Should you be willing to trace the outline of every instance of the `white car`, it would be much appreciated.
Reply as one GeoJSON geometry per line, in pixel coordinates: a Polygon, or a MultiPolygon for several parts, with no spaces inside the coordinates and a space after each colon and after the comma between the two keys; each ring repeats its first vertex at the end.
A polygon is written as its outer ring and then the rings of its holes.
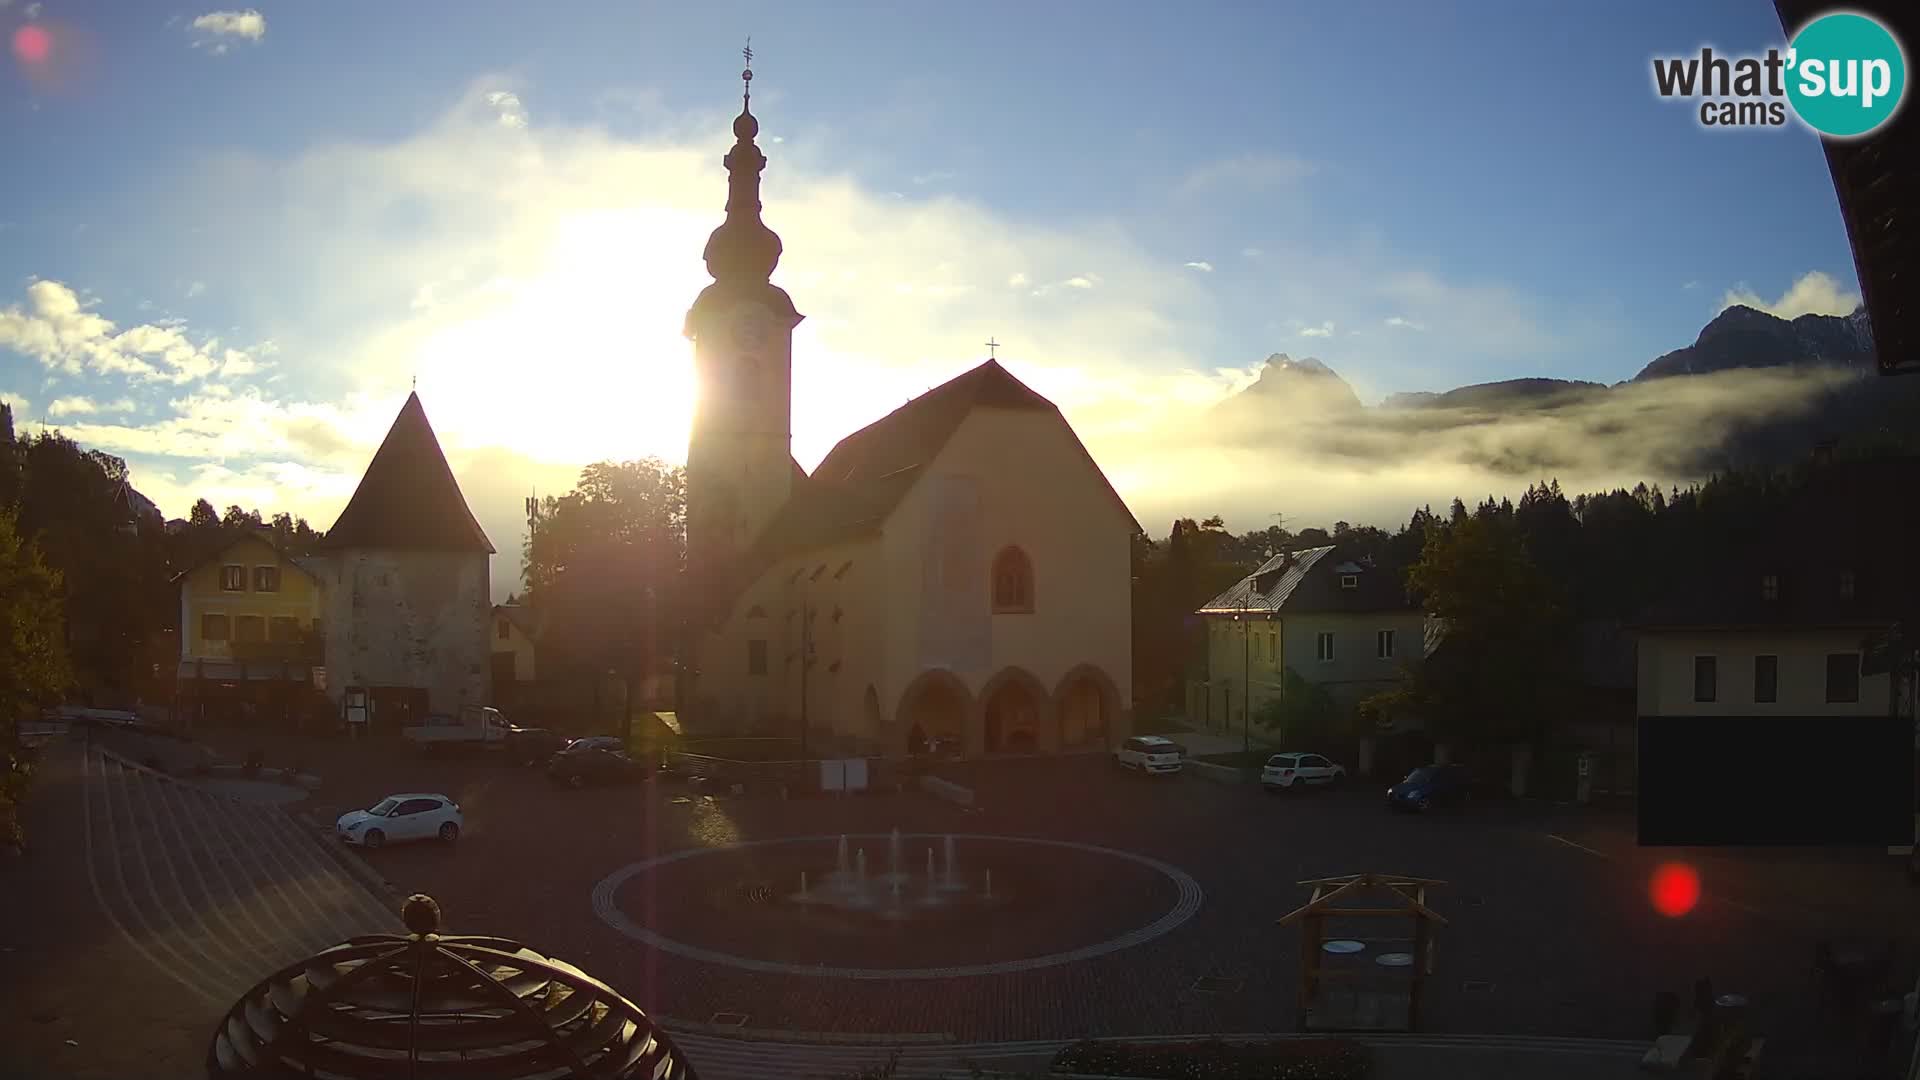
{"type": "Polygon", "coordinates": [[[1122,767],[1135,769],[1148,774],[1179,772],[1181,768],[1182,750],[1178,744],[1159,736],[1135,736],[1124,741],[1114,752],[1116,764],[1122,767]]]}
{"type": "Polygon", "coordinates": [[[1261,783],[1269,793],[1284,790],[1302,790],[1309,787],[1333,786],[1346,779],[1346,770],[1323,756],[1309,753],[1281,753],[1270,756],[1262,770],[1261,783]]]}
{"type": "Polygon", "coordinates": [[[342,815],[336,822],[336,833],[341,842],[372,848],[382,847],[386,842],[432,839],[450,843],[458,839],[464,823],[463,814],[458,804],[448,796],[432,793],[406,793],[388,796],[370,809],[352,811],[342,815]]]}

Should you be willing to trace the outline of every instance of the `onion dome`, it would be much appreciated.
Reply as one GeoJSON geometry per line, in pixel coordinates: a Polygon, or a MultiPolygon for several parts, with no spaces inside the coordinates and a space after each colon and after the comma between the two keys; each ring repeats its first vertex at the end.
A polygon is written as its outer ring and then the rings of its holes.
{"type": "Polygon", "coordinates": [[[209,1044],[205,1066],[210,1080],[243,1077],[393,1078],[399,1080],[484,1077],[493,1080],[650,1077],[659,1080],[695,1080],[682,1054],[636,1005],[586,972],[509,939],[484,936],[442,936],[439,907],[430,897],[418,894],[407,900],[402,916],[410,934],[358,936],[271,975],[231,1008],[209,1044]]]}
{"type": "MultiPolygon", "coordinates": [[[[760,175],[768,161],[754,141],[760,126],[750,110],[751,66],[743,70],[743,110],[732,125],[737,142],[723,160],[729,174],[729,194],[724,222],[711,234],[703,255],[710,275],[717,281],[766,282],[776,267],[783,250],[780,238],[761,220],[760,175]]],[[[750,65],[751,48],[744,51],[750,65]]]]}

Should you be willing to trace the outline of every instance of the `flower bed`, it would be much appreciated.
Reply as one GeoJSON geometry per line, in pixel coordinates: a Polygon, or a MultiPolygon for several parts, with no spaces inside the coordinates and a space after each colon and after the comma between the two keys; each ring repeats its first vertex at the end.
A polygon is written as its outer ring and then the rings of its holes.
{"type": "Polygon", "coordinates": [[[1361,1080],[1370,1074],[1371,1058],[1366,1046],[1347,1039],[1315,1038],[1257,1043],[1233,1043],[1217,1040],[1151,1044],[1085,1041],[1069,1046],[1057,1055],[1052,1066],[1053,1073],[1144,1080],[1361,1080]]]}

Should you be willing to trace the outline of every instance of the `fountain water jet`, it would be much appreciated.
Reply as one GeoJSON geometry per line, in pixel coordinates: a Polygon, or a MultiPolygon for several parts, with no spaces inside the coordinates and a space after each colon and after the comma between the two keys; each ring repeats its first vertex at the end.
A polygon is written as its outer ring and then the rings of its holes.
{"type": "Polygon", "coordinates": [[[800,873],[800,897],[803,901],[808,899],[808,879],[807,872],[803,870],[800,873]]]}
{"type": "Polygon", "coordinates": [[[847,838],[843,833],[839,838],[838,844],[836,870],[843,876],[849,871],[849,858],[847,838]]]}
{"type": "Polygon", "coordinates": [[[944,843],[945,865],[945,887],[952,889],[956,884],[956,872],[955,841],[953,836],[950,834],[945,837],[944,843]]]}
{"type": "Polygon", "coordinates": [[[984,893],[985,897],[990,899],[992,895],[992,884],[991,869],[985,870],[985,884],[984,893]]]}

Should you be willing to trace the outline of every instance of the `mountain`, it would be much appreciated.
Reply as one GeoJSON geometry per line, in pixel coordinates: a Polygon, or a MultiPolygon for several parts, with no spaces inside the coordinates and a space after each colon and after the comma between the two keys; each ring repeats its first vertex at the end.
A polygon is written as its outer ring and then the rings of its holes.
{"type": "Polygon", "coordinates": [[[1739,304],[1722,311],[1703,329],[1693,345],[1669,352],[1649,363],[1633,379],[1637,382],[1676,375],[1705,374],[1737,368],[1763,368],[1803,365],[1832,366],[1873,374],[1875,361],[1870,323],[1863,305],[1847,316],[1803,315],[1790,321],[1739,304]]]}
{"type": "Polygon", "coordinates": [[[1586,401],[1592,393],[1607,390],[1603,384],[1589,382],[1546,378],[1522,378],[1467,386],[1441,393],[1429,392],[1399,393],[1387,396],[1380,407],[1386,409],[1448,408],[1504,409],[1527,408],[1549,408],[1586,401]]]}
{"type": "Polygon", "coordinates": [[[1274,353],[1265,360],[1256,381],[1221,404],[1239,400],[1242,406],[1256,403],[1261,406],[1290,408],[1307,404],[1323,407],[1360,408],[1361,403],[1350,385],[1322,361],[1311,357],[1296,360],[1284,353],[1274,353]]]}

